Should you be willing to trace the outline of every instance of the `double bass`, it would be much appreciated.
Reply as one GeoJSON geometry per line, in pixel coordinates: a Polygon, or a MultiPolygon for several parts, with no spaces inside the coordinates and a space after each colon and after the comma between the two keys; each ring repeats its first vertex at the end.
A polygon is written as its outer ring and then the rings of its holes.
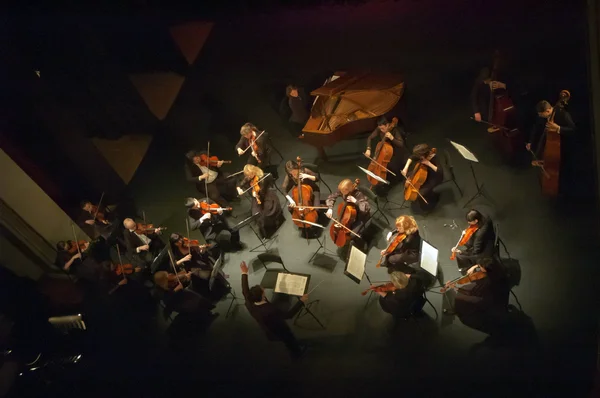
{"type": "MultiPolygon", "coordinates": [[[[406,201],[415,201],[419,196],[423,199],[426,204],[427,202],[424,197],[420,194],[420,190],[423,184],[426,182],[429,168],[418,160],[412,172],[410,177],[407,177],[405,184],[405,188],[404,197],[406,201]]],[[[437,148],[432,148],[429,156],[437,152],[437,148]]]]}
{"type": "MultiPolygon", "coordinates": [[[[394,150],[393,146],[385,136],[384,136],[378,144],[377,143],[375,154],[368,168],[372,173],[385,180],[387,176],[387,167],[392,158],[394,150]]],[[[388,132],[390,132],[398,125],[398,118],[394,117],[392,120],[391,125],[388,132]]],[[[380,182],[369,175],[367,178],[371,185],[376,185],[380,182]]]]}
{"type": "MultiPolygon", "coordinates": [[[[298,167],[294,176],[297,181],[297,185],[292,189],[291,196],[296,204],[291,217],[296,220],[304,220],[312,223],[316,223],[318,216],[317,211],[312,207],[314,198],[313,189],[309,184],[302,184],[302,180],[300,177],[302,159],[298,156],[296,160],[298,167]],[[306,209],[304,206],[310,207],[306,209]]],[[[310,224],[305,223],[298,221],[293,222],[300,228],[311,228],[310,224]]]]}
{"type": "MultiPolygon", "coordinates": [[[[339,247],[345,246],[348,241],[351,230],[351,225],[356,221],[358,213],[356,205],[345,200],[338,207],[338,220],[334,220],[334,224],[331,225],[330,230],[330,236],[333,242],[339,247]]],[[[360,180],[356,179],[352,189],[355,190],[360,182],[360,180]]]]}
{"type": "MultiPolygon", "coordinates": [[[[561,162],[561,138],[558,132],[551,130],[546,127],[543,134],[546,136],[543,158],[543,169],[546,172],[540,175],[543,195],[554,197],[558,196],[559,184],[559,177],[561,162]]],[[[565,108],[571,96],[568,90],[562,90],[559,95],[559,99],[554,106],[551,114],[548,120],[549,123],[553,123],[557,109],[565,108]]]]}

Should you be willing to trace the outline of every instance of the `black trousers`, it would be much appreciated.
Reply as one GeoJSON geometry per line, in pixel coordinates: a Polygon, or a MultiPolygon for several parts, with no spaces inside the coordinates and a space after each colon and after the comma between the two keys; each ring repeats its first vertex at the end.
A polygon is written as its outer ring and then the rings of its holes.
{"type": "Polygon", "coordinates": [[[468,250],[467,250],[462,253],[456,255],[456,261],[458,268],[462,269],[465,268],[469,268],[477,264],[477,261],[484,255],[482,254],[472,254],[472,251],[468,250]]]}
{"type": "Polygon", "coordinates": [[[418,261],[419,257],[419,253],[412,251],[404,251],[406,252],[395,254],[389,255],[383,265],[388,268],[388,273],[391,273],[395,271],[399,271],[407,274],[411,274],[416,272],[416,270],[408,265],[418,261]]]}
{"type": "Polygon", "coordinates": [[[229,202],[233,200],[237,197],[236,184],[236,179],[234,178],[226,179],[228,173],[220,173],[212,183],[206,185],[201,181],[196,184],[197,189],[203,197],[207,196],[212,200],[223,207],[229,202]]]}

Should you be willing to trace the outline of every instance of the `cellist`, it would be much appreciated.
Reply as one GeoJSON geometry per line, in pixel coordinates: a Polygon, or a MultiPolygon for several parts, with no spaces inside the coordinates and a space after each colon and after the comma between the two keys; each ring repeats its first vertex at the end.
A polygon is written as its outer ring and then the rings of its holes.
{"type": "Polygon", "coordinates": [[[416,271],[409,265],[418,261],[420,252],[421,239],[416,221],[412,216],[401,215],[395,221],[396,230],[388,233],[387,237],[388,247],[381,251],[382,260],[380,265],[388,268],[388,273],[395,271],[401,271],[407,274],[411,274],[416,271]]]}
{"type": "MultiPolygon", "coordinates": [[[[371,142],[378,137],[381,141],[388,139],[393,147],[393,154],[387,168],[391,170],[398,170],[405,161],[408,155],[405,144],[405,138],[406,133],[400,127],[389,122],[385,116],[381,116],[377,121],[377,126],[367,139],[367,146],[364,155],[370,157],[376,153],[372,151],[371,142]]],[[[392,175],[387,175],[386,179],[391,182],[392,175]]]]}
{"type": "Polygon", "coordinates": [[[485,217],[477,210],[471,209],[466,215],[466,220],[469,226],[462,234],[461,238],[456,246],[451,249],[452,254],[450,259],[456,259],[458,268],[462,271],[474,265],[479,258],[483,256],[492,256],[494,251],[494,246],[496,237],[492,221],[490,217],[485,217]],[[465,246],[465,251],[458,249],[458,246],[465,246]]]}
{"type": "MultiPolygon", "coordinates": [[[[475,82],[471,92],[471,103],[474,116],[473,119],[478,122],[485,121],[492,123],[492,116],[490,113],[490,105],[496,91],[502,90],[506,90],[506,83],[495,80],[490,69],[486,67],[481,70],[479,75],[475,82]]],[[[487,130],[490,133],[498,132],[499,128],[491,125],[487,130]]]]}
{"type": "MultiPolygon", "coordinates": [[[[329,219],[333,217],[333,208],[337,198],[341,197],[347,204],[356,207],[357,215],[353,223],[346,226],[358,235],[366,224],[370,217],[370,205],[367,198],[357,187],[354,182],[349,179],[343,179],[338,185],[338,190],[329,195],[326,201],[326,205],[329,209],[327,210],[326,215],[329,219]]],[[[353,234],[351,240],[356,238],[353,234]]]]}
{"type": "MultiPolygon", "coordinates": [[[[434,188],[442,182],[444,177],[443,170],[437,157],[435,148],[431,148],[426,144],[418,144],[413,149],[412,155],[410,156],[401,172],[408,180],[412,178],[422,165],[427,173],[426,179],[420,187],[417,187],[420,194],[416,198],[415,202],[417,202],[423,212],[429,212],[433,210],[439,201],[440,193],[434,192],[434,188]],[[409,168],[414,161],[415,165],[413,171],[409,174],[409,168]]],[[[407,182],[406,186],[407,190],[410,186],[407,182]]]]}
{"type": "MultiPolygon", "coordinates": [[[[288,161],[285,165],[286,176],[285,176],[281,187],[284,194],[288,194],[293,187],[297,184],[297,174],[302,181],[302,184],[308,185],[312,188],[313,194],[313,206],[320,206],[320,191],[318,183],[318,178],[317,174],[309,169],[303,166],[300,167],[300,171],[298,173],[298,165],[296,161],[288,161]]],[[[290,213],[294,204],[292,198],[288,198],[290,213]]]]}

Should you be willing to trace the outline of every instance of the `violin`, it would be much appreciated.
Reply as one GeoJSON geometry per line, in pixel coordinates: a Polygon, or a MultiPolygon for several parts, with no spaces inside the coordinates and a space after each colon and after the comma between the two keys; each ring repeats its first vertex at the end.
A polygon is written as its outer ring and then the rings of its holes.
{"type": "Polygon", "coordinates": [[[184,284],[184,281],[179,280],[182,278],[186,278],[187,281],[187,271],[183,270],[183,271],[178,272],[178,274],[168,273],[168,285],[169,289],[175,289],[179,284],[180,283],[184,284]]]}
{"type": "MultiPolygon", "coordinates": [[[[375,154],[368,168],[368,170],[384,180],[386,180],[388,168],[387,167],[393,155],[393,146],[385,136],[378,144],[377,143],[375,154]]],[[[394,117],[392,120],[391,125],[388,132],[390,132],[398,125],[398,118],[394,117]]],[[[369,175],[367,178],[372,186],[376,185],[380,182],[369,175]]]]}
{"type": "Polygon", "coordinates": [[[119,264],[115,265],[113,264],[115,274],[118,276],[125,275],[130,275],[134,273],[135,272],[139,272],[141,271],[141,267],[135,267],[131,264],[119,264]]]}
{"type": "Polygon", "coordinates": [[[89,246],[88,242],[84,240],[81,240],[77,242],[72,241],[68,241],[69,245],[69,249],[67,250],[69,254],[76,254],[76,253],[85,251],[89,246]]]}
{"type": "MultiPolygon", "coordinates": [[[[545,128],[544,133],[546,138],[543,159],[543,167],[545,171],[545,178],[541,178],[542,194],[553,197],[558,196],[559,182],[559,175],[561,160],[561,143],[560,134],[556,131],[545,128]]],[[[568,90],[562,90],[559,95],[559,99],[553,108],[551,115],[548,120],[549,123],[553,123],[556,111],[566,106],[571,96],[568,90]]]]}
{"type": "Polygon", "coordinates": [[[189,254],[191,248],[201,250],[213,248],[214,244],[210,243],[204,244],[200,244],[198,240],[192,240],[185,237],[176,243],[177,248],[178,247],[182,254],[189,254]]]}
{"type": "Polygon", "coordinates": [[[262,203],[259,196],[260,196],[260,192],[261,190],[259,182],[259,178],[258,176],[254,176],[252,180],[251,179],[252,189],[255,194],[254,196],[256,200],[258,205],[261,205],[262,203]]]}
{"type": "MultiPolygon", "coordinates": [[[[465,230],[464,230],[456,246],[463,246],[470,240],[474,233],[478,230],[478,226],[476,225],[471,225],[465,230]]],[[[456,253],[452,252],[450,259],[455,261],[456,257],[456,253]]]]}
{"type": "Polygon", "coordinates": [[[388,283],[376,286],[372,286],[367,289],[361,293],[361,295],[365,295],[370,291],[372,291],[376,293],[391,292],[392,292],[398,289],[396,287],[392,282],[388,282],[388,283]]]}
{"type": "MultiPolygon", "coordinates": [[[[200,160],[199,165],[203,167],[216,166],[218,165],[218,162],[222,161],[216,156],[210,156],[210,157],[206,154],[201,154],[200,156],[200,160]]],[[[232,163],[232,161],[228,161],[222,160],[223,164],[228,164],[232,163]]]]}
{"type": "MultiPolygon", "coordinates": [[[[345,246],[348,240],[351,230],[350,226],[356,221],[357,215],[357,207],[353,204],[346,201],[338,206],[338,222],[331,225],[330,232],[330,236],[333,242],[339,247],[345,246]],[[341,224],[341,226],[337,224],[341,224]]],[[[356,179],[353,185],[353,192],[358,186],[360,180],[356,179]]]]}
{"type": "Polygon", "coordinates": [[[213,214],[219,214],[220,211],[232,211],[232,207],[221,207],[217,204],[210,204],[204,201],[199,203],[200,204],[199,208],[202,214],[204,215],[208,213],[213,214]]]}
{"type": "Polygon", "coordinates": [[[376,265],[377,268],[381,267],[381,264],[385,256],[386,256],[394,252],[400,243],[401,243],[406,239],[407,235],[404,233],[398,233],[395,237],[389,244],[384,253],[381,257],[379,261],[376,265]]]}
{"type": "MultiPolygon", "coordinates": [[[[420,195],[419,191],[421,187],[425,182],[427,178],[428,174],[429,167],[423,164],[421,159],[415,166],[412,173],[410,179],[409,177],[405,183],[405,188],[404,197],[406,201],[415,201],[420,195]]],[[[437,152],[436,148],[432,148],[429,157],[437,152]]]]}
{"type": "MultiPolygon", "coordinates": [[[[313,206],[313,190],[311,186],[307,184],[302,184],[302,181],[300,177],[301,164],[302,160],[299,156],[296,158],[298,166],[297,170],[293,170],[292,176],[297,180],[297,185],[292,190],[292,197],[297,206],[293,209],[292,217],[293,219],[309,221],[315,224],[318,218],[318,214],[316,210],[303,208],[302,206],[313,206]]],[[[300,228],[311,228],[310,224],[303,223],[299,221],[293,221],[300,228]]]]}
{"type": "Polygon", "coordinates": [[[140,235],[143,234],[154,233],[154,229],[158,229],[162,231],[168,229],[165,227],[155,227],[151,224],[137,223],[135,232],[140,235]]]}
{"type": "Polygon", "coordinates": [[[262,134],[264,131],[258,136],[256,136],[256,132],[253,132],[253,136],[249,141],[249,145],[251,148],[252,152],[252,156],[254,156],[259,164],[262,163],[258,156],[259,147],[257,143],[258,139],[262,134]]]}
{"type": "Polygon", "coordinates": [[[95,216],[94,220],[97,221],[107,224],[109,222],[105,219],[105,215],[103,212],[99,211],[99,207],[95,205],[92,205],[91,207],[91,211],[90,213],[95,216]]]}
{"type": "Polygon", "coordinates": [[[447,282],[444,287],[439,291],[444,294],[447,290],[452,289],[457,287],[457,285],[462,285],[470,283],[487,277],[487,273],[482,267],[480,270],[473,272],[462,277],[456,280],[447,282]]]}

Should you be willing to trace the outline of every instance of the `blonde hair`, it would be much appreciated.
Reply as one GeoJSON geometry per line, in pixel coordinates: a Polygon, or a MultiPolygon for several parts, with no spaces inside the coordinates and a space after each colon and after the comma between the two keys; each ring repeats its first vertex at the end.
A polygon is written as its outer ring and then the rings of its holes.
{"type": "Polygon", "coordinates": [[[405,234],[409,235],[414,233],[418,231],[418,226],[415,219],[411,216],[402,215],[398,217],[397,217],[395,221],[395,225],[398,226],[396,227],[401,226],[405,234]]]}
{"type": "Polygon", "coordinates": [[[258,128],[254,125],[251,123],[246,123],[241,127],[240,132],[240,134],[243,135],[258,131],[258,128]]]}
{"type": "Polygon", "coordinates": [[[168,272],[164,271],[159,271],[154,274],[154,281],[156,285],[164,290],[169,290],[168,283],[168,272]]]}
{"type": "Polygon", "coordinates": [[[395,271],[390,274],[391,281],[393,284],[397,289],[401,289],[405,288],[408,284],[409,280],[408,276],[404,273],[399,271],[395,271]]]}
{"type": "MultiPolygon", "coordinates": [[[[355,182],[349,179],[343,179],[338,185],[338,189],[340,192],[344,189],[347,189],[351,191],[354,190],[354,186],[355,182]]],[[[356,180],[356,185],[357,183],[358,185],[358,180],[356,180]]]]}
{"type": "Polygon", "coordinates": [[[428,144],[419,144],[413,147],[413,155],[415,156],[422,157],[426,157],[430,155],[432,150],[428,144]]]}
{"type": "Polygon", "coordinates": [[[250,178],[251,175],[260,177],[261,178],[263,177],[264,173],[259,167],[253,165],[247,164],[243,167],[244,176],[250,178]]]}

